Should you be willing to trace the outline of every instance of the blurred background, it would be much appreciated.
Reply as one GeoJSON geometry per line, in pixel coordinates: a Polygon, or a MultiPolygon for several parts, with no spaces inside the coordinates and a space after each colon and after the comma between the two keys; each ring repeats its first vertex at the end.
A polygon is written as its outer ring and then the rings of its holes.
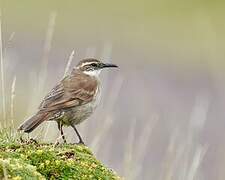
{"type": "MultiPolygon", "coordinates": [[[[43,97],[63,76],[69,67],[70,71],[80,59],[87,57],[95,57],[107,62],[112,62],[120,66],[119,70],[104,71],[101,75],[103,83],[103,98],[100,105],[94,115],[78,127],[86,143],[100,160],[113,169],[121,176],[131,180],[148,179],[163,180],[224,180],[225,152],[225,142],[224,138],[225,126],[225,70],[225,1],[216,0],[212,1],[208,0],[158,0],[122,1],[84,0],[44,1],[22,0],[18,1],[8,0],[1,0],[1,31],[0,46],[2,51],[0,61],[0,113],[1,127],[17,126],[25,119],[34,113],[43,97]]],[[[59,136],[56,123],[45,123],[32,134],[33,137],[49,142],[55,142],[59,136]]],[[[65,133],[70,142],[78,142],[72,128],[66,128],[65,133]]]]}

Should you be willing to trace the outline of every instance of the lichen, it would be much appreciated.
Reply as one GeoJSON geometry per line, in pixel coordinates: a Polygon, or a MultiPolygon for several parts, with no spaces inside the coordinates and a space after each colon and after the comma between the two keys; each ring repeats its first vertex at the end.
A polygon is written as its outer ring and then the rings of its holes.
{"type": "Polygon", "coordinates": [[[64,144],[56,146],[52,144],[40,143],[33,142],[28,141],[22,142],[15,137],[13,137],[4,133],[0,132],[0,179],[1,179],[7,176],[8,179],[20,180],[21,179],[72,179],[82,180],[93,179],[100,180],[98,179],[107,180],[114,180],[121,179],[115,172],[110,169],[106,167],[99,161],[95,158],[93,154],[88,147],[82,145],[64,144]]]}

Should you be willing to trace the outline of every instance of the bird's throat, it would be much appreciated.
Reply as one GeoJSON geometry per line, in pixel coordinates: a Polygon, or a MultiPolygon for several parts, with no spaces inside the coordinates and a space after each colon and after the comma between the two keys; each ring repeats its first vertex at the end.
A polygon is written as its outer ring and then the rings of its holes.
{"type": "Polygon", "coordinates": [[[100,71],[102,70],[95,70],[93,71],[83,71],[84,74],[95,77],[99,77],[100,71]]]}

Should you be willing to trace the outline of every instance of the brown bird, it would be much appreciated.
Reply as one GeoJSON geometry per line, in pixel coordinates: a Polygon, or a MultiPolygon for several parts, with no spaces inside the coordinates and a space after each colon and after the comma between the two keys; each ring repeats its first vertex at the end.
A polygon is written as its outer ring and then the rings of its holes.
{"type": "Polygon", "coordinates": [[[72,72],[58,83],[44,98],[39,107],[37,112],[31,117],[23,122],[18,129],[28,133],[32,131],[44,121],[48,121],[55,120],[58,124],[58,128],[65,143],[67,142],[64,136],[62,126],[72,126],[76,133],[79,139],[79,143],[85,144],[75,126],[83,121],[89,117],[93,112],[97,106],[99,102],[101,93],[101,86],[99,78],[99,74],[103,68],[119,67],[117,65],[100,62],[99,60],[91,58],[87,58],[89,59],[84,59],[79,62],[76,67],[73,68],[72,72]]]}

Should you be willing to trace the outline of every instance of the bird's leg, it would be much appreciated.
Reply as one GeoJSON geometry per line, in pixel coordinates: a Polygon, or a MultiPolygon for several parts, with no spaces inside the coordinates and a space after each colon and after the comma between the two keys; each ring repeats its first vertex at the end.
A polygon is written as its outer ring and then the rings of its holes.
{"type": "Polygon", "coordinates": [[[78,136],[79,140],[79,144],[84,144],[84,143],[78,131],[75,126],[76,125],[71,124],[73,125],[71,125],[75,131],[77,136],[78,136]]]}
{"type": "Polygon", "coordinates": [[[64,135],[62,127],[62,123],[60,121],[56,123],[58,123],[58,128],[60,132],[63,139],[64,143],[68,143],[66,141],[66,139],[64,135]]]}

